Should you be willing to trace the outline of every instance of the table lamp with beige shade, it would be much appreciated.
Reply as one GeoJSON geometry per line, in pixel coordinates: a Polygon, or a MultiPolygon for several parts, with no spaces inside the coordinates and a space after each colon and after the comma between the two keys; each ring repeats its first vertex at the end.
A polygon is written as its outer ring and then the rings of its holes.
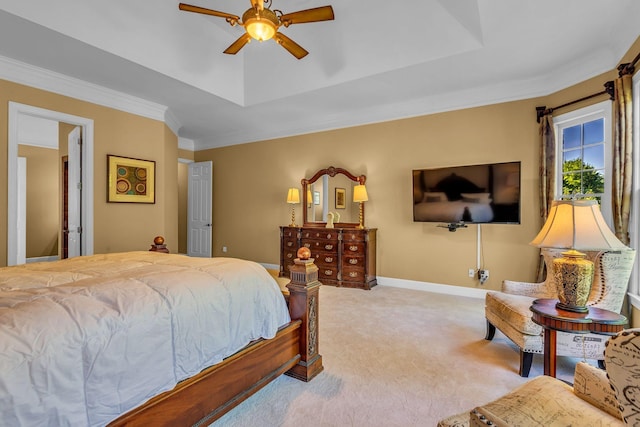
{"type": "Polygon", "coordinates": [[[300,202],[300,198],[299,189],[297,188],[289,188],[288,190],[287,199],[287,203],[292,205],[291,227],[295,227],[297,226],[295,222],[295,204],[301,203],[300,202]]]}
{"type": "Polygon", "coordinates": [[[363,203],[368,200],[368,196],[366,188],[364,184],[358,184],[353,187],[353,202],[359,203],[359,224],[358,228],[364,229],[364,223],[363,218],[364,220],[363,209],[363,203]]]}
{"type": "Polygon", "coordinates": [[[590,293],[594,275],[594,265],[592,261],[585,259],[585,254],[579,251],[591,251],[628,249],[614,234],[607,225],[601,213],[598,202],[594,200],[569,200],[563,201],[557,200],[552,202],[551,208],[547,219],[541,230],[530,244],[542,248],[550,248],[567,249],[560,258],[553,259],[552,271],[547,273],[553,275],[559,301],[556,305],[557,308],[574,312],[583,313],[588,312],[587,303],[590,293]]]}

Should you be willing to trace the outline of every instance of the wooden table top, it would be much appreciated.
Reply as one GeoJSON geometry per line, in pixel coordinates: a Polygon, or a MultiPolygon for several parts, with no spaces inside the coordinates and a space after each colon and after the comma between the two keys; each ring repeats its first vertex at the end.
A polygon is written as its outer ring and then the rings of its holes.
{"type": "Polygon", "coordinates": [[[626,317],[617,313],[607,310],[594,307],[589,307],[588,313],[579,313],[560,309],[556,307],[557,299],[535,299],[530,309],[533,313],[532,320],[536,323],[544,327],[567,332],[586,333],[590,332],[604,334],[612,334],[620,331],[627,322],[626,317]]]}

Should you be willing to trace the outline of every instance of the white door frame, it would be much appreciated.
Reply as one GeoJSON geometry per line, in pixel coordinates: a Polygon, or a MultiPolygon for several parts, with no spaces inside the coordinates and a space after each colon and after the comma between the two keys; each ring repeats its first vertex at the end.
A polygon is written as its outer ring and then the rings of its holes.
{"type": "Polygon", "coordinates": [[[8,196],[7,265],[15,265],[19,259],[17,251],[18,245],[18,169],[17,164],[19,116],[23,114],[66,123],[82,127],[83,140],[84,144],[82,152],[82,170],[81,174],[83,189],[83,194],[81,206],[81,216],[83,231],[81,239],[82,255],[88,255],[93,254],[94,244],[93,219],[94,215],[93,202],[93,161],[94,121],[90,119],[9,101],[8,128],[8,158],[7,162],[8,184],[8,196]]]}

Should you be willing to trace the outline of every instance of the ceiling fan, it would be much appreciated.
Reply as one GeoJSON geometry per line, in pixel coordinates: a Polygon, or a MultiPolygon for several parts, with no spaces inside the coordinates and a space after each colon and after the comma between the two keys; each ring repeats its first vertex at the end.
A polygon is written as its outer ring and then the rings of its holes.
{"type": "Polygon", "coordinates": [[[278,31],[281,26],[287,27],[293,24],[307,23],[334,20],[334,14],[331,5],[284,14],[279,10],[269,8],[272,0],[251,0],[252,7],[244,12],[241,19],[236,15],[187,4],[179,3],[180,10],[220,17],[225,19],[231,26],[239,25],[243,26],[246,32],[226,49],[223,53],[230,54],[235,54],[253,38],[260,41],[268,40],[272,38],[298,59],[305,57],[308,53],[305,49],[288,37],[278,31]]]}

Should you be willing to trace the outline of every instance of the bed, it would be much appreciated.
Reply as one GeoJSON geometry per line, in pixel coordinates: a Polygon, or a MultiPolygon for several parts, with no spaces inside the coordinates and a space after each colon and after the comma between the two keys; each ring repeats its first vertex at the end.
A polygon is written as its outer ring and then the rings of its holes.
{"type": "MultiPolygon", "coordinates": [[[[155,252],[129,252],[125,253],[85,256],[59,261],[0,268],[0,419],[8,425],[114,425],[190,425],[211,423],[283,372],[303,380],[309,380],[323,369],[317,351],[317,275],[306,274],[290,285],[289,307],[277,283],[263,267],[253,262],[229,258],[192,258],[155,252]]],[[[313,263],[303,267],[313,273],[313,263]]]]}
{"type": "Polygon", "coordinates": [[[433,187],[424,192],[414,205],[414,221],[433,222],[473,222],[482,223],[491,222],[494,218],[491,193],[487,193],[484,188],[478,186],[466,178],[452,173],[441,180],[433,187]]]}

